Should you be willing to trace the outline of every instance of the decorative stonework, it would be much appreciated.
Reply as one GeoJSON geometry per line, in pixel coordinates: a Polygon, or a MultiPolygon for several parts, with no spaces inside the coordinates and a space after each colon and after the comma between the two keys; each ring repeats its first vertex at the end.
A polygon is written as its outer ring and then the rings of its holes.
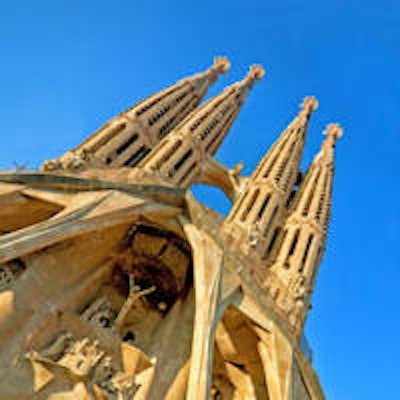
{"type": "Polygon", "coordinates": [[[219,57],[210,68],[149,97],[115,117],[78,146],[57,159],[45,162],[40,172],[17,171],[0,173],[0,399],[97,400],[224,400],[247,399],[294,400],[324,400],[324,395],[309,360],[310,350],[303,351],[303,331],[319,266],[325,249],[332,202],[335,145],[342,132],[337,123],[327,126],[327,138],[305,174],[299,170],[309,122],[319,103],[310,95],[304,100],[298,113],[249,177],[243,176],[241,163],[230,169],[213,158],[255,84],[265,74],[261,66],[253,66],[245,77],[199,106],[210,85],[231,66],[227,58],[219,57]],[[222,188],[232,202],[232,209],[226,218],[195,200],[188,189],[197,182],[222,188]]]}
{"type": "Polygon", "coordinates": [[[106,354],[97,341],[93,341],[87,338],[77,339],[69,332],[65,332],[60,334],[51,344],[38,352],[33,350],[29,351],[25,356],[30,362],[34,371],[35,387],[35,392],[39,392],[54,380],[57,370],[66,371],[72,386],[76,380],[84,382],[85,386],[90,392],[94,387],[97,392],[103,391],[104,396],[111,399],[130,398],[135,394],[139,386],[135,381],[134,374],[116,370],[115,365],[111,356],[106,354]]]}

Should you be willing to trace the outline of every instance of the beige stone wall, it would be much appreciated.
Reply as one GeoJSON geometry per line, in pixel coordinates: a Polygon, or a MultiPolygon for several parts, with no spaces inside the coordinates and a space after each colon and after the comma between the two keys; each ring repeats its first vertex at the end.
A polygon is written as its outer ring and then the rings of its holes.
{"type": "Polygon", "coordinates": [[[300,113],[269,152],[251,177],[240,176],[241,164],[231,170],[214,160],[213,155],[228,131],[254,82],[264,75],[262,67],[254,66],[246,77],[188,115],[178,104],[185,97],[196,106],[208,87],[230,64],[220,57],[210,69],[151,97],[115,119],[78,147],[57,160],[46,163],[40,172],[0,172],[0,399],[195,400],[217,399],[322,400],[324,395],[310,361],[302,351],[300,342],[318,268],[325,246],[331,200],[335,142],[342,132],[337,125],[328,126],[327,139],[303,180],[298,169],[309,117],[316,104],[315,99],[307,98],[300,113]],[[188,189],[196,181],[220,187],[233,202],[232,212],[226,219],[194,199],[188,189]],[[159,123],[175,117],[180,121],[161,134],[159,123]],[[132,115],[144,108],[143,115],[152,120],[151,127],[132,115]],[[139,162],[126,163],[146,146],[139,162]]]}

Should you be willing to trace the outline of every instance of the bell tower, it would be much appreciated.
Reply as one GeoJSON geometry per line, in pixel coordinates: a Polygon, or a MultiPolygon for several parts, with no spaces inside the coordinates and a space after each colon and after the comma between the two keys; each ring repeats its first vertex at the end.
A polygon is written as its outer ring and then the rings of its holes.
{"type": "Polygon", "coordinates": [[[228,59],[224,57],[216,57],[213,65],[205,71],[191,77],[183,79],[170,87],[143,100],[130,108],[107,123],[77,147],[63,156],[58,160],[47,162],[43,170],[53,170],[63,168],[74,170],[82,170],[88,166],[97,167],[132,167],[136,165],[178,124],[197,107],[206,94],[208,89],[217,79],[220,74],[224,74],[231,67],[228,59]]]}
{"type": "Polygon", "coordinates": [[[332,201],[335,144],[343,132],[337,124],[328,124],[325,141],[305,174],[299,169],[311,116],[319,104],[312,95],[305,98],[298,113],[249,176],[242,176],[240,164],[230,169],[214,158],[254,85],[265,74],[262,66],[254,65],[243,79],[201,104],[209,86],[231,66],[227,58],[217,57],[211,67],[144,100],[110,121],[78,146],[55,160],[46,161],[39,171],[0,171],[0,399],[101,400],[324,400],[324,394],[313,366],[309,349],[305,347],[304,327],[319,268],[325,248],[332,201]],[[194,198],[190,191],[192,185],[198,182],[217,186],[232,200],[232,209],[226,217],[209,208],[194,198]]]}
{"type": "Polygon", "coordinates": [[[161,176],[179,187],[189,187],[201,171],[203,162],[207,157],[215,154],[242,106],[255,81],[263,78],[264,70],[259,66],[253,66],[246,77],[241,81],[227,88],[221,93],[208,101],[182,121],[154,150],[142,163],[140,167],[146,170],[157,171],[161,176]]]}
{"type": "Polygon", "coordinates": [[[304,322],[310,303],[310,299],[315,283],[316,275],[324,253],[331,209],[332,191],[334,168],[334,150],[337,139],[342,136],[342,130],[338,124],[330,124],[324,133],[327,137],[311,165],[297,194],[286,221],[280,245],[275,259],[271,267],[271,272],[265,284],[278,305],[283,307],[290,302],[295,303],[290,318],[290,322],[301,335],[304,322]]]}
{"type": "Polygon", "coordinates": [[[299,173],[299,166],[306,137],[308,121],[312,113],[318,106],[317,100],[310,96],[305,98],[301,106],[300,112],[284,131],[261,161],[250,178],[245,188],[235,202],[230,213],[227,218],[224,227],[227,232],[231,231],[232,240],[238,240],[242,247],[247,247],[244,251],[256,255],[261,259],[267,260],[278,236],[286,214],[286,206],[299,173]]]}

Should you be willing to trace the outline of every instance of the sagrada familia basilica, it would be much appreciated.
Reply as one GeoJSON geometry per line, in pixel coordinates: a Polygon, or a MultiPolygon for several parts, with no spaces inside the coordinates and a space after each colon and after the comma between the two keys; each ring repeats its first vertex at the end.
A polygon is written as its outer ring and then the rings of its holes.
{"type": "Polygon", "coordinates": [[[107,123],[83,142],[57,159],[46,161],[38,171],[17,170],[0,172],[0,399],[99,400],[217,400],[319,400],[324,398],[303,333],[318,270],[325,250],[331,207],[335,144],[343,132],[337,124],[328,124],[320,150],[305,173],[299,170],[309,119],[318,106],[316,98],[306,96],[298,113],[261,160],[250,176],[242,176],[240,164],[230,170],[214,157],[254,85],[265,74],[261,66],[252,66],[246,77],[202,104],[208,89],[231,65],[225,57],[218,57],[211,67],[143,100],[107,123]],[[220,188],[232,202],[231,212],[225,217],[196,200],[189,190],[196,182],[220,188]]]}

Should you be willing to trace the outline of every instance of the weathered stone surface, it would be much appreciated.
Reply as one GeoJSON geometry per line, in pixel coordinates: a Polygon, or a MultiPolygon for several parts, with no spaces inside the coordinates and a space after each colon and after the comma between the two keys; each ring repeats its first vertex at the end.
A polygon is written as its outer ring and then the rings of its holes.
{"type": "Polygon", "coordinates": [[[246,77],[200,107],[196,108],[211,83],[230,66],[226,58],[217,58],[213,66],[204,72],[182,81],[136,105],[108,123],[79,146],[58,159],[46,162],[40,172],[0,172],[0,399],[101,400],[188,400],[227,399],[296,400],[325,399],[318,379],[301,347],[301,338],[319,265],[324,251],[330,212],[335,144],[342,131],[337,125],[329,125],[327,139],[303,179],[299,167],[308,121],[318,102],[310,97],[306,98],[298,115],[267,154],[250,177],[240,176],[241,164],[230,170],[213,158],[254,84],[265,73],[261,67],[253,66],[246,77]],[[200,182],[217,186],[225,192],[234,204],[227,219],[195,200],[187,188],[200,182]]]}

